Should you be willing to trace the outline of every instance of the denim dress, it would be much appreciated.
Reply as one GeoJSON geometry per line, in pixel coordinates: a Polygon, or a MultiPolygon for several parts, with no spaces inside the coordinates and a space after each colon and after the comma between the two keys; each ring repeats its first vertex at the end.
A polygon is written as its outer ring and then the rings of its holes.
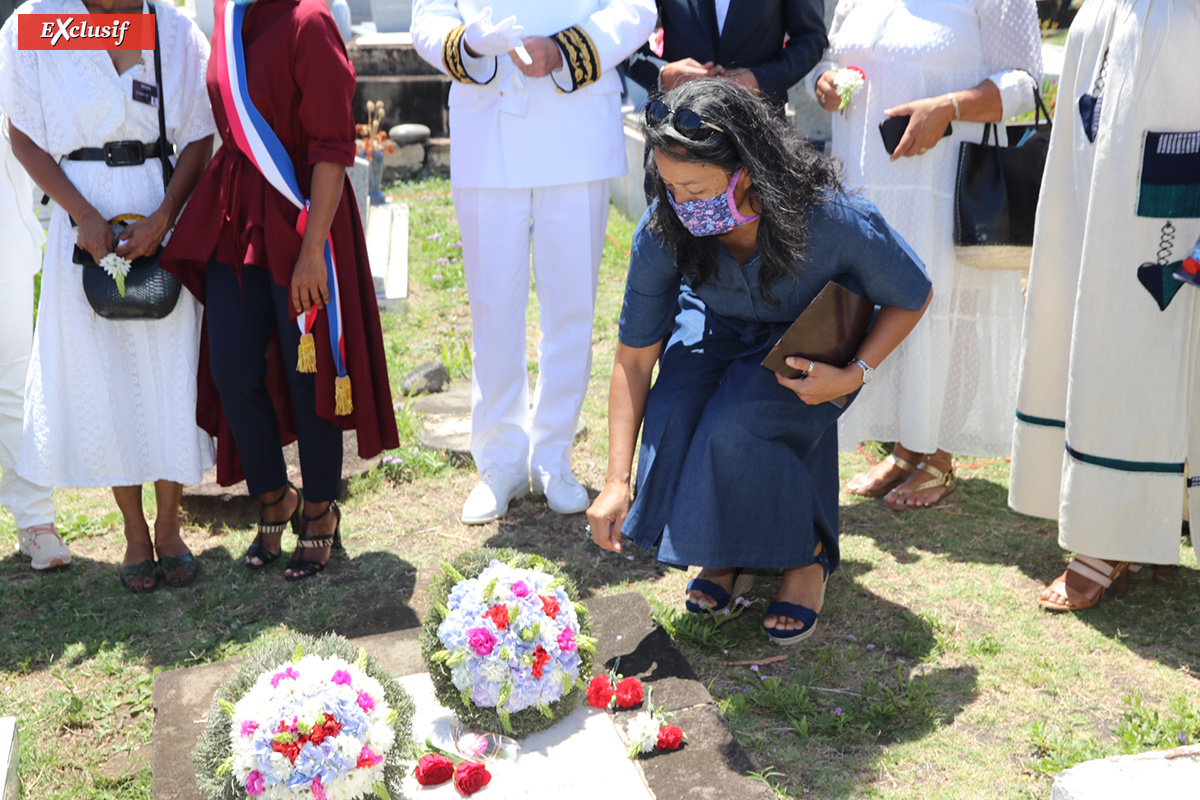
{"type": "Polygon", "coordinates": [[[828,281],[835,281],[881,305],[913,310],[923,307],[931,286],[920,260],[867,199],[840,191],[810,211],[805,257],[771,287],[779,305],[768,305],[760,291],[761,260],[757,251],[741,266],[722,248],[718,268],[706,283],[694,287],[676,269],[671,253],[648,228],[653,205],[635,230],[618,338],[626,347],[647,348],[665,340],[657,377],[647,398],[639,453],[635,499],[622,527],[623,535],[670,566],[735,567],[788,569],[813,564],[817,541],[822,542],[834,568],[838,561],[838,510],[837,419],[844,410],[830,402],[807,406],[759,363],[828,281]]]}

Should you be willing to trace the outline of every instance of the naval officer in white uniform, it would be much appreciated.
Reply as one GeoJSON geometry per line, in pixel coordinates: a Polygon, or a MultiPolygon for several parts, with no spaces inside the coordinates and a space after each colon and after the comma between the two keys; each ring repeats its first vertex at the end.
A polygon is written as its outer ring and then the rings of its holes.
{"type": "Polygon", "coordinates": [[[550,509],[563,514],[584,511],[590,501],[572,473],[570,459],[573,436],[590,375],[592,318],[608,210],[608,180],[627,172],[620,106],[621,83],[614,68],[646,41],[656,22],[655,0],[417,0],[413,6],[412,38],[419,55],[455,80],[449,95],[452,195],[462,235],[464,266],[473,324],[472,454],[482,477],[463,506],[462,521],[479,525],[504,515],[511,500],[532,491],[546,496],[550,509]],[[539,301],[541,334],[537,381],[531,411],[528,393],[525,336],[531,250],[533,274],[539,301]]]}

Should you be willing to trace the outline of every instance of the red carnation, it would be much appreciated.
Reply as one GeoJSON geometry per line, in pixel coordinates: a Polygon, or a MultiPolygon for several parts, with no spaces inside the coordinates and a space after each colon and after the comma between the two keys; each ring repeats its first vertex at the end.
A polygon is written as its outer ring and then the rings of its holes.
{"type": "Polygon", "coordinates": [[[535,678],[540,679],[543,677],[543,668],[551,661],[551,657],[543,647],[539,645],[534,652],[532,667],[532,673],[535,678]]]}
{"type": "Polygon", "coordinates": [[[320,745],[324,740],[328,734],[327,731],[323,725],[316,725],[313,728],[308,738],[314,745],[320,745]]]}
{"type": "Polygon", "coordinates": [[[635,677],[629,677],[621,680],[617,683],[615,693],[617,706],[621,708],[631,708],[641,703],[644,696],[644,692],[641,682],[635,677]]]}
{"type": "Polygon", "coordinates": [[[293,766],[303,745],[298,741],[284,743],[277,741],[272,741],[272,751],[283,754],[293,766]]]}
{"type": "Polygon", "coordinates": [[[607,708],[612,700],[614,692],[610,678],[606,675],[597,675],[591,681],[586,690],[588,704],[594,707],[601,708],[607,708]]]}
{"type": "Polygon", "coordinates": [[[484,617],[489,618],[494,624],[498,630],[504,630],[508,624],[509,618],[509,611],[507,605],[495,605],[484,613],[484,617]]]}
{"type": "Polygon", "coordinates": [[[683,740],[684,736],[683,732],[679,727],[672,724],[667,724],[660,728],[657,741],[655,747],[660,750],[675,750],[679,748],[683,740]]]}
{"type": "Polygon", "coordinates": [[[427,753],[420,758],[414,772],[417,782],[423,786],[429,786],[441,784],[451,779],[455,774],[455,768],[453,762],[438,753],[427,753]]]}
{"type": "Polygon", "coordinates": [[[453,774],[454,785],[462,795],[468,796],[485,787],[491,780],[491,775],[483,764],[464,761],[458,765],[453,774]]]}
{"type": "Polygon", "coordinates": [[[560,604],[556,598],[543,596],[539,595],[544,610],[547,616],[556,621],[560,608],[560,604]]]}

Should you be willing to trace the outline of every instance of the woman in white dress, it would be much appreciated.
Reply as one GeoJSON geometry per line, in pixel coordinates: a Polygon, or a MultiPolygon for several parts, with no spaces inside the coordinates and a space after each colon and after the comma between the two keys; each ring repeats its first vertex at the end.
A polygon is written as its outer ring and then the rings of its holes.
{"type": "Polygon", "coordinates": [[[197,301],[184,289],[172,313],[160,320],[111,320],[95,315],[84,294],[80,266],[71,262],[76,242],[97,260],[112,251],[129,258],[152,254],[170,229],[207,161],[215,128],[204,84],[208,45],[195,24],[168,5],[155,5],[165,92],[160,92],[152,51],[19,50],[16,24],[21,14],[86,14],[149,13],[142,0],[29,0],[0,29],[0,107],[7,116],[14,153],[38,185],[55,201],[46,248],[38,320],[28,382],[25,425],[17,465],[22,475],[38,484],[61,487],[110,486],[124,518],[127,546],[120,578],[132,592],[153,589],[161,579],[173,587],[191,582],[197,567],[178,530],[183,483],[198,482],[214,456],[211,441],[195,421],[196,373],[201,315],[197,301]],[[67,159],[70,153],[119,141],[155,142],[159,136],[157,100],[164,95],[167,135],[178,151],[177,169],[165,194],[160,160],[148,157],[142,164],[109,167],[104,161],[67,159]],[[141,506],[141,483],[154,480],[157,508],[153,541],[141,506]],[[106,220],[129,213],[145,215],[117,243],[106,220]]]}
{"type": "Polygon", "coordinates": [[[895,452],[867,473],[856,475],[845,488],[851,493],[884,499],[889,508],[900,510],[935,504],[954,488],[951,453],[991,456],[1007,455],[1010,449],[1022,309],[1020,272],[975,269],[956,261],[953,239],[953,202],[959,141],[981,141],[985,122],[1003,120],[1034,108],[1033,87],[1041,78],[1040,37],[1034,0],[839,0],[832,25],[825,60],[809,75],[808,87],[825,109],[836,112],[840,101],[833,82],[836,69],[857,65],[865,74],[865,83],[833,123],[833,154],[843,162],[845,185],[863,191],[924,261],[934,287],[934,299],[923,320],[873,378],[871,385],[840,420],[840,440],[845,447],[864,440],[895,441],[895,452]],[[889,116],[913,117],[893,156],[887,154],[878,127],[889,116]],[[943,139],[948,124],[954,132],[943,139]]]}

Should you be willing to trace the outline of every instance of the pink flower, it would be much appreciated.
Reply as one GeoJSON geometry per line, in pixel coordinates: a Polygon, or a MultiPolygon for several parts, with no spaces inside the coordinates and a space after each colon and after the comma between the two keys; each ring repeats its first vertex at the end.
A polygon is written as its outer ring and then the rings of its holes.
{"type": "Polygon", "coordinates": [[[511,589],[514,595],[519,598],[524,598],[530,594],[530,590],[526,584],[522,581],[518,581],[511,585],[511,589]]]}
{"type": "Polygon", "coordinates": [[[474,733],[467,733],[460,737],[457,743],[458,751],[470,759],[480,759],[486,754],[488,747],[488,742],[485,737],[474,733]]]}
{"type": "Polygon", "coordinates": [[[346,670],[336,670],[332,677],[331,681],[336,684],[343,685],[350,685],[352,681],[351,675],[346,670]]]}
{"type": "Polygon", "coordinates": [[[357,702],[363,712],[368,714],[374,710],[376,704],[372,697],[364,691],[359,693],[357,700],[357,702]]]}
{"type": "Polygon", "coordinates": [[[570,652],[577,649],[577,644],[575,641],[573,630],[569,628],[565,628],[557,638],[558,645],[561,651],[566,652],[570,652]]]}
{"type": "Polygon", "coordinates": [[[255,770],[248,774],[246,780],[246,790],[249,796],[255,797],[265,792],[265,781],[263,776],[260,771],[255,770]]]}
{"type": "Polygon", "coordinates": [[[283,671],[272,676],[271,681],[272,688],[277,688],[280,682],[285,679],[289,679],[296,680],[300,675],[290,666],[283,671]]]}
{"type": "Polygon", "coordinates": [[[312,781],[312,790],[315,800],[328,800],[323,787],[318,777],[314,777],[312,781]]]}
{"type": "Polygon", "coordinates": [[[251,720],[244,720],[241,725],[240,733],[241,737],[246,738],[251,737],[258,727],[258,723],[251,720]]]}
{"type": "Polygon", "coordinates": [[[361,751],[357,761],[356,768],[370,768],[380,763],[383,759],[368,748],[364,746],[361,751]]]}
{"type": "Polygon", "coordinates": [[[483,628],[473,628],[468,630],[468,646],[474,651],[477,656],[486,656],[492,653],[498,640],[490,632],[483,628]]]}

